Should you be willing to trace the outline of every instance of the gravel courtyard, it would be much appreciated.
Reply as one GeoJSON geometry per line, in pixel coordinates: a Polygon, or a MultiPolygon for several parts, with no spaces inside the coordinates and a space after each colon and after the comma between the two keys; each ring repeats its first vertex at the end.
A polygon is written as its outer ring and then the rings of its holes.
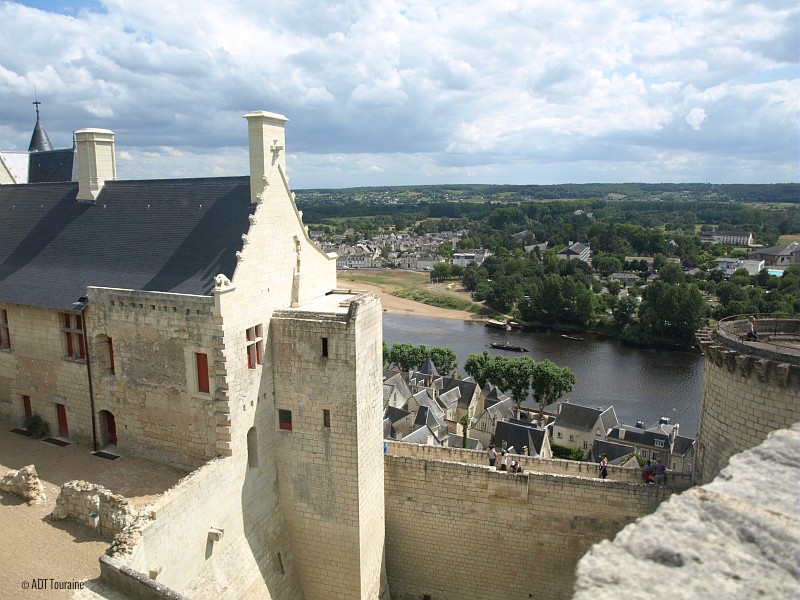
{"type": "Polygon", "coordinates": [[[33,464],[46,489],[47,501],[41,505],[28,506],[24,500],[12,494],[0,491],[0,599],[71,598],[72,591],[47,589],[43,590],[23,589],[23,583],[42,578],[63,581],[93,579],[99,576],[98,558],[111,542],[110,536],[101,536],[94,530],[70,520],[50,521],[47,517],[52,511],[62,483],[72,480],[80,479],[101,485],[130,499],[139,510],[178,482],[187,472],[144,459],[125,457],[112,461],[92,456],[89,448],[75,444],[60,447],[10,432],[13,427],[9,422],[0,420],[0,478],[9,470],[33,464]]]}

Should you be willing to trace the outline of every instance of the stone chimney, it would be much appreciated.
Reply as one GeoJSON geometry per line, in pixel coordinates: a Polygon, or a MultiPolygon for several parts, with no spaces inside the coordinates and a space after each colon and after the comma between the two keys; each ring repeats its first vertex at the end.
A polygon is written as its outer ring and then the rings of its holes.
{"type": "Polygon", "coordinates": [[[266,200],[270,194],[270,188],[277,190],[283,187],[281,171],[286,179],[285,148],[285,124],[288,120],[285,116],[265,111],[255,111],[243,115],[248,122],[251,203],[257,204],[266,200]]]}
{"type": "Polygon", "coordinates": [[[95,201],[106,180],[116,180],[116,168],[114,142],[114,133],[108,129],[80,129],[74,132],[77,151],[79,189],[77,199],[83,201],[95,201]]]}

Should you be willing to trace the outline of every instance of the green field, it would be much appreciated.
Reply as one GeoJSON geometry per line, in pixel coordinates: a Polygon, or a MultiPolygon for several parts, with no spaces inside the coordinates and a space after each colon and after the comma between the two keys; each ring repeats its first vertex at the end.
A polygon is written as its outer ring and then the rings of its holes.
{"type": "Polygon", "coordinates": [[[787,244],[796,241],[800,242],[800,233],[793,234],[787,234],[781,235],[778,239],[778,245],[783,244],[787,244]]]}

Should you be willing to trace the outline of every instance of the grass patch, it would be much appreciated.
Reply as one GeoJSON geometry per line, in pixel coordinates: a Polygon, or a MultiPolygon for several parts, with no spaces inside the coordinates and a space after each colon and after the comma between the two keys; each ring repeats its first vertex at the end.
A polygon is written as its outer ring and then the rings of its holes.
{"type": "Polygon", "coordinates": [[[779,236],[777,244],[786,244],[797,241],[800,242],[800,233],[795,233],[793,234],[786,234],[779,236]]]}
{"type": "Polygon", "coordinates": [[[489,311],[481,305],[473,302],[448,295],[437,294],[423,289],[415,290],[401,290],[392,292],[392,295],[429,305],[445,309],[466,311],[478,314],[487,314],[489,311]]]}

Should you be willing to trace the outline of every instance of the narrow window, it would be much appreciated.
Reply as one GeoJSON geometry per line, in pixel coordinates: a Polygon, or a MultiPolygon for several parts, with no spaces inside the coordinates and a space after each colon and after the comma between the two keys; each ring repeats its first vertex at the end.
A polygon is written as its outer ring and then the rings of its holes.
{"type": "Polygon", "coordinates": [[[279,429],[291,431],[292,429],[292,415],[291,411],[279,409],[279,429]]]}
{"type": "Polygon", "coordinates": [[[328,409],[323,409],[323,424],[325,428],[330,428],[331,424],[330,423],[330,410],[328,409]]]}
{"type": "Polygon", "coordinates": [[[11,342],[7,311],[3,308],[0,312],[0,348],[7,349],[11,349],[11,342]]]}
{"type": "Polygon", "coordinates": [[[208,360],[207,354],[203,353],[195,353],[196,370],[197,378],[197,388],[199,392],[205,393],[209,393],[209,383],[208,360]]]}
{"type": "Polygon", "coordinates": [[[322,357],[328,357],[328,338],[324,337],[322,339],[322,357]]]}
{"type": "Polygon", "coordinates": [[[246,348],[248,368],[255,369],[257,364],[258,365],[262,364],[263,339],[262,334],[262,325],[257,325],[246,330],[246,339],[247,341],[246,348]]]}
{"type": "Polygon", "coordinates": [[[281,573],[283,576],[285,573],[284,568],[282,560],[281,554],[280,551],[277,555],[278,560],[281,573]]]}
{"type": "Polygon", "coordinates": [[[109,336],[107,345],[108,351],[108,357],[110,373],[115,376],[114,352],[113,347],[113,341],[109,336]]]}
{"type": "Polygon", "coordinates": [[[67,313],[63,313],[63,321],[64,325],[61,331],[64,333],[66,346],[66,356],[70,358],[79,359],[85,359],[85,353],[83,324],[81,315],[67,313]]]}
{"type": "Polygon", "coordinates": [[[251,427],[248,431],[247,436],[248,460],[248,467],[254,468],[258,467],[258,454],[257,431],[255,427],[251,427]]]}

